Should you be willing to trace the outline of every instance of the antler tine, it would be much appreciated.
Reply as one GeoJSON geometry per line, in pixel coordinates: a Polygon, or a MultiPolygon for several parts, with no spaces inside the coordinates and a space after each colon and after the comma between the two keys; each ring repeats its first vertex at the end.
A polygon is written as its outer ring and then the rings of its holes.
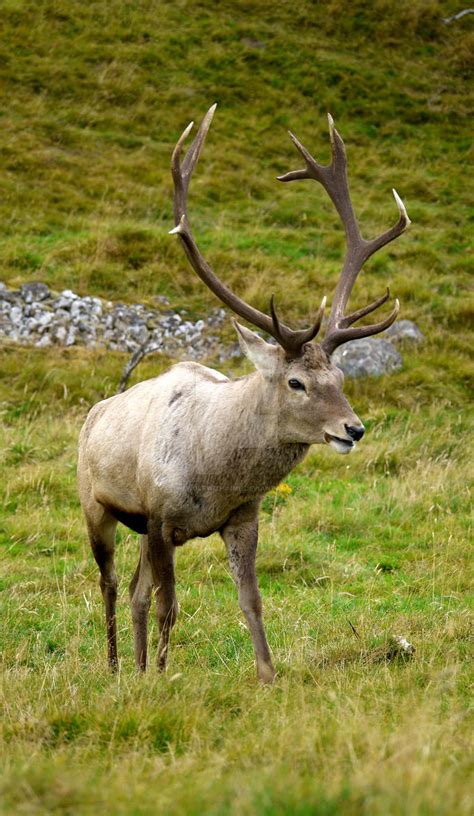
{"type": "Polygon", "coordinates": [[[278,341],[283,340],[283,328],[280,322],[280,320],[277,314],[274,301],[276,295],[272,294],[270,300],[270,309],[273,325],[275,332],[275,337],[278,341]]]}
{"type": "Polygon", "coordinates": [[[178,224],[186,213],[187,197],[189,185],[194,169],[198,161],[218,103],[214,103],[209,109],[204,117],[196,135],[181,164],[181,150],[186,139],[194,126],[194,122],[190,122],[181,135],[177,143],[173,152],[171,165],[173,178],[175,187],[174,210],[175,219],[178,224]]]}
{"type": "Polygon", "coordinates": [[[304,330],[301,332],[302,338],[302,342],[305,343],[310,342],[318,333],[321,327],[322,322],[324,315],[327,299],[325,295],[322,299],[320,306],[317,313],[315,321],[312,327],[305,331],[304,330]]]}
{"type": "Polygon", "coordinates": [[[331,199],[341,219],[346,234],[346,254],[343,269],[336,289],[329,319],[327,333],[322,346],[329,355],[340,344],[349,340],[371,335],[382,331],[393,323],[398,313],[398,305],[394,308],[389,317],[378,323],[357,328],[348,328],[356,321],[375,310],[389,298],[389,291],[373,303],[344,317],[345,309],[358,275],[365,261],[376,251],[400,235],[408,226],[410,222],[403,202],[394,189],[393,193],[400,213],[398,223],[373,240],[365,240],[361,235],[357,219],[351,201],[347,172],[347,163],[344,142],[335,127],[333,117],[328,113],[328,120],[332,154],[332,159],[330,165],[320,165],[290,131],[290,137],[303,158],[306,166],[303,170],[292,171],[277,178],[283,182],[301,179],[313,179],[321,183],[331,199]]]}
{"type": "Polygon", "coordinates": [[[282,324],[277,314],[274,299],[273,293],[270,300],[270,308],[273,324],[275,331],[273,335],[286,351],[292,356],[299,354],[304,345],[314,339],[319,332],[324,314],[326,302],[326,297],[323,298],[312,327],[305,330],[292,330],[282,324]]]}
{"type": "Polygon", "coordinates": [[[173,152],[171,165],[174,184],[174,212],[176,225],[169,234],[178,234],[190,263],[198,275],[217,297],[237,314],[273,336],[290,357],[301,355],[303,345],[315,337],[320,327],[324,307],[322,303],[315,323],[311,329],[298,331],[294,331],[280,321],[276,313],[272,297],[270,307],[271,317],[249,305],[232,292],[215,274],[200,252],[191,231],[187,214],[187,198],[190,181],[204,144],[216,108],[214,104],[206,114],[196,136],[181,163],[181,152],[183,145],[193,126],[193,122],[187,126],[180,137],[173,152]]]}
{"type": "MultiPolygon", "coordinates": [[[[339,328],[332,332],[327,334],[321,345],[321,346],[330,357],[336,348],[346,342],[371,336],[379,333],[387,329],[392,325],[399,313],[400,307],[399,299],[395,299],[395,305],[388,317],[378,323],[359,327],[349,328],[339,328]]],[[[374,310],[371,307],[370,311],[374,310]]]]}
{"type": "Polygon", "coordinates": [[[288,131],[290,138],[305,160],[306,168],[300,170],[292,171],[277,177],[277,180],[284,182],[301,179],[313,179],[320,180],[320,171],[324,168],[318,164],[307,150],[292,132],[293,131],[288,131]]]}
{"type": "Polygon", "coordinates": [[[328,120],[332,154],[332,159],[329,165],[320,165],[293,133],[289,131],[290,138],[297,149],[305,160],[306,168],[302,170],[292,171],[277,178],[281,181],[286,182],[299,179],[312,179],[321,183],[331,199],[342,220],[347,239],[353,243],[360,239],[360,235],[355,215],[353,210],[349,192],[347,174],[347,163],[344,143],[336,129],[332,116],[328,113],[328,120]]]}
{"type": "Polygon", "coordinates": [[[375,310],[389,299],[390,295],[390,290],[388,286],[385,293],[382,296],[366,306],[361,308],[346,316],[340,319],[339,324],[343,328],[350,326],[355,322],[375,310]]]}

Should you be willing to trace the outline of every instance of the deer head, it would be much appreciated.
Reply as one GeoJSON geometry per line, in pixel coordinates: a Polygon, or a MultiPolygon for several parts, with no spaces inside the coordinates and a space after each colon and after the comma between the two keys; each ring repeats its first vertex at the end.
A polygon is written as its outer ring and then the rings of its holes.
{"type": "Polygon", "coordinates": [[[390,298],[389,289],[377,300],[349,314],[345,314],[346,306],[358,275],[365,261],[379,249],[400,235],[410,223],[404,204],[394,189],[393,193],[399,212],[399,219],[396,225],[372,240],[366,240],[361,235],[349,193],[345,147],[330,115],[328,116],[332,155],[331,163],[326,166],[320,165],[290,131],[290,137],[304,160],[305,167],[278,177],[283,183],[306,178],[318,181],[325,189],[335,206],[345,230],[346,252],[342,271],[335,292],[324,339],[318,344],[313,342],[321,327],[326,301],[324,296],[312,327],[294,331],[281,321],[276,311],[273,294],[270,300],[270,315],[265,314],[243,301],[218,278],[199,251],[191,230],[187,213],[187,200],[190,181],[205,141],[216,108],[214,104],[206,114],[195,138],[181,162],[182,147],[193,126],[192,121],[178,140],[172,156],[172,173],[174,184],[174,213],[176,226],[170,232],[179,236],[189,261],[198,275],[217,297],[235,313],[274,338],[276,345],[269,344],[257,334],[234,321],[243,351],[251,360],[268,386],[268,399],[276,405],[281,442],[330,443],[339,453],[348,453],[363,435],[364,427],[343,394],[343,374],[331,361],[331,355],[338,346],[351,340],[371,336],[388,328],[395,320],[399,311],[399,301],[395,300],[394,308],[386,318],[370,325],[354,326],[360,319],[375,311],[390,298]]]}

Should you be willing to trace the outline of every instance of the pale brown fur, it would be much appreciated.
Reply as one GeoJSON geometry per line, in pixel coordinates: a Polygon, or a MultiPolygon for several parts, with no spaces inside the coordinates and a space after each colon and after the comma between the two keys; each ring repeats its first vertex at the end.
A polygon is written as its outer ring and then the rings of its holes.
{"type": "Polygon", "coordinates": [[[110,665],[117,665],[115,610],[116,582],[113,561],[116,520],[120,520],[142,534],[140,560],[130,587],[137,667],[145,670],[147,659],[147,619],[153,585],[156,591],[157,613],[160,635],[158,666],[165,668],[169,637],[178,609],[174,588],[174,548],[192,537],[205,537],[218,530],[227,546],[232,574],[238,587],[239,600],[254,642],[258,675],[262,681],[272,680],[274,673],[262,623],[260,598],[255,573],[259,502],[266,492],[277,485],[305,455],[310,444],[324,444],[328,434],[353,445],[346,428],[361,426],[342,392],[343,375],[316,344],[307,344],[300,359],[288,361],[282,348],[270,345],[246,328],[237,325],[241,346],[258,369],[252,375],[231,381],[218,372],[194,363],[179,363],[159,377],[140,384],[93,407],[81,432],[78,470],[79,490],[94,554],[101,572],[101,586],[105,602],[110,665]],[[306,389],[295,391],[288,383],[297,378],[306,389]]]}

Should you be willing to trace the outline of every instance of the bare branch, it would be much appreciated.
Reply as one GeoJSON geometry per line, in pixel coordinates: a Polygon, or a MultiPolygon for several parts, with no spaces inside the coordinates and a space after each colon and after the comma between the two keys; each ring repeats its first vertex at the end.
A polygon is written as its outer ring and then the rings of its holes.
{"type": "Polygon", "coordinates": [[[467,8],[451,16],[446,18],[442,18],[443,23],[448,24],[452,22],[460,19],[469,14],[474,14],[474,8],[467,8]]]}
{"type": "Polygon", "coordinates": [[[121,393],[126,390],[127,383],[132,373],[146,355],[158,350],[158,346],[155,344],[149,344],[149,338],[147,338],[132,354],[129,360],[125,366],[116,393],[121,393]]]}

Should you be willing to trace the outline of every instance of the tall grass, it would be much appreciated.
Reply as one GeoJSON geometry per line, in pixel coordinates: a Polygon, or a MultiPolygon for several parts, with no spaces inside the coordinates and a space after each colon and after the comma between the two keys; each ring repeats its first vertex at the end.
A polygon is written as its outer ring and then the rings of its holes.
{"type": "MultiPolygon", "coordinates": [[[[342,230],[321,189],[309,184],[278,186],[274,177],[299,163],[285,133],[289,126],[323,162],[330,155],[324,114],[330,109],[347,144],[354,202],[368,237],[396,218],[389,188],[396,185],[413,221],[413,230],[370,262],[353,296],[357,306],[389,284],[402,302],[403,316],[415,319],[427,336],[423,347],[405,349],[403,370],[389,377],[347,384],[347,394],[369,429],[355,456],[347,458],[318,448],[263,505],[258,567],[268,634],[279,677],[272,689],[257,686],[250,644],[218,537],[188,543],[178,554],[180,617],[173,634],[168,674],[136,677],[127,589],[138,555],[136,538],[121,528],[118,545],[120,673],[112,678],[106,671],[102,604],[75,489],[75,452],[78,430],[90,404],[115,391],[124,359],[110,352],[3,347],[1,368],[3,497],[0,519],[2,812],[20,814],[256,814],[450,814],[471,814],[469,690],[470,602],[470,419],[471,347],[467,162],[470,140],[468,113],[472,20],[446,27],[441,20],[459,9],[453,2],[279,3],[92,2],[7,0],[2,11],[1,74],[5,92],[0,139],[2,162],[0,277],[15,287],[30,279],[128,301],[167,294],[173,304],[200,315],[216,302],[193,276],[167,231],[172,225],[169,155],[181,128],[216,100],[220,105],[191,191],[193,226],[205,251],[227,283],[262,309],[274,290],[286,319],[302,324],[337,279],[343,245],[342,230]],[[392,634],[402,634],[417,646],[413,660],[387,661],[387,641],[392,634]]],[[[145,360],[135,376],[155,376],[170,363],[157,356],[145,360]]],[[[230,374],[248,370],[238,361],[224,364],[230,374]]],[[[230,326],[222,331],[223,342],[233,339],[230,326]]]]}

